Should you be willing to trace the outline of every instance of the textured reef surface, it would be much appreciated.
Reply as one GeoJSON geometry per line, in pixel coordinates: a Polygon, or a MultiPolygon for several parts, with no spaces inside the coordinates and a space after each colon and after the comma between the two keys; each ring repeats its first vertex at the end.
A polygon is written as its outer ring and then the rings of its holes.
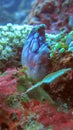
{"type": "Polygon", "coordinates": [[[49,32],[53,32],[55,33],[59,31],[61,29],[65,29],[66,32],[67,30],[67,32],[73,28],[73,0],[35,0],[33,3],[32,8],[29,14],[24,21],[24,23],[34,24],[38,24],[42,23],[46,24],[47,28],[49,32]]]}
{"type": "Polygon", "coordinates": [[[73,128],[73,118],[72,114],[73,100],[73,93],[72,89],[73,85],[73,69],[72,71],[73,65],[73,30],[68,33],[64,32],[66,31],[61,31],[57,34],[54,34],[46,32],[46,25],[44,24],[40,24],[35,26],[27,25],[22,25],[24,26],[8,24],[4,26],[0,26],[0,38],[1,36],[0,43],[0,107],[1,111],[0,118],[0,128],[2,129],[6,128],[8,130],[24,129],[29,130],[33,129],[38,130],[50,130],[48,129],[54,130],[66,128],[73,128]],[[57,123],[58,119],[59,121],[59,126],[57,123]],[[48,113],[49,110],[49,115],[48,113]],[[51,113],[51,118],[50,116],[51,113]]]}
{"type": "MultiPolygon", "coordinates": [[[[32,5],[32,9],[26,19],[20,20],[16,22],[21,23],[19,26],[14,20],[15,24],[9,23],[0,25],[0,130],[73,130],[73,0],[35,0],[32,5]]],[[[15,10],[18,11],[18,6],[16,10],[16,8],[14,5],[15,1],[9,1],[9,5],[4,3],[3,3],[4,0],[0,3],[2,10],[3,8],[9,10],[11,7],[15,7],[12,11],[15,15],[15,10]]],[[[21,2],[18,0],[17,2],[24,3],[24,0],[21,2]]],[[[28,2],[27,5],[28,8],[28,2]]],[[[19,4],[22,5],[24,4],[19,4]]],[[[20,6],[23,7],[25,6],[20,6]]]]}

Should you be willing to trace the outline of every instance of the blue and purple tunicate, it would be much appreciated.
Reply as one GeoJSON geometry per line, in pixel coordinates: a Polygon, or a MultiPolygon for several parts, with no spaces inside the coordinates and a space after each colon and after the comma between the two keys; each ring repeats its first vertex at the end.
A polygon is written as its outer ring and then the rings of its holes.
{"type": "Polygon", "coordinates": [[[39,25],[38,25],[33,28],[30,33],[25,43],[22,51],[21,60],[22,66],[26,66],[28,68],[27,71],[28,76],[32,78],[34,80],[40,80],[49,73],[49,68],[50,62],[49,57],[50,51],[48,47],[48,45],[45,41],[45,25],[43,24],[39,25]]]}

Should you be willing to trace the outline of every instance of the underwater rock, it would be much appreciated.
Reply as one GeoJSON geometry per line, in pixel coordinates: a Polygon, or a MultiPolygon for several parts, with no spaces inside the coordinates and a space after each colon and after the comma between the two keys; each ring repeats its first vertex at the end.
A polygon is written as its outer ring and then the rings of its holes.
{"type": "Polygon", "coordinates": [[[65,1],[61,0],[42,0],[38,1],[40,0],[36,0],[33,2],[32,9],[30,11],[29,15],[25,18],[23,23],[32,24],[38,24],[42,23],[46,24],[47,28],[50,31],[48,32],[53,32],[55,33],[59,31],[63,28],[67,32],[71,31],[72,27],[73,27],[72,22],[73,21],[72,18],[73,20],[72,16],[70,18],[70,14],[71,15],[73,15],[73,0],[63,0],[65,1]]]}
{"type": "Polygon", "coordinates": [[[47,43],[45,43],[45,26],[44,24],[40,24],[42,25],[35,26],[31,31],[24,45],[22,52],[21,59],[22,65],[27,67],[28,68],[27,73],[29,76],[30,77],[34,80],[40,80],[46,75],[49,73],[50,65],[51,64],[50,61],[49,57],[50,51],[48,47],[47,43]]]}

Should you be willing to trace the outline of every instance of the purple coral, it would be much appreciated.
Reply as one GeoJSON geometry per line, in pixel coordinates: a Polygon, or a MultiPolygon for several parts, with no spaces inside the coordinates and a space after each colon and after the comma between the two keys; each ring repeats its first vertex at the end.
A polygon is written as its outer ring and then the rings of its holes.
{"type": "Polygon", "coordinates": [[[30,77],[34,80],[40,80],[46,75],[49,73],[49,68],[50,62],[49,57],[50,51],[48,47],[47,43],[45,43],[45,25],[43,24],[39,25],[38,25],[33,28],[28,37],[25,43],[22,51],[21,60],[23,66],[27,66],[28,70],[27,69],[27,73],[29,76],[30,77]]]}

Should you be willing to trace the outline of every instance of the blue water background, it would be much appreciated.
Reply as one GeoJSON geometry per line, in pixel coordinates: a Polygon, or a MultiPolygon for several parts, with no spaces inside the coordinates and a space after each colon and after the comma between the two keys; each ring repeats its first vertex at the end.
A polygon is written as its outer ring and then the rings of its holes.
{"type": "Polygon", "coordinates": [[[26,17],[28,15],[31,8],[31,5],[34,0],[0,0],[0,25],[3,25],[8,23],[12,23],[21,24],[22,22],[26,17]]]}

